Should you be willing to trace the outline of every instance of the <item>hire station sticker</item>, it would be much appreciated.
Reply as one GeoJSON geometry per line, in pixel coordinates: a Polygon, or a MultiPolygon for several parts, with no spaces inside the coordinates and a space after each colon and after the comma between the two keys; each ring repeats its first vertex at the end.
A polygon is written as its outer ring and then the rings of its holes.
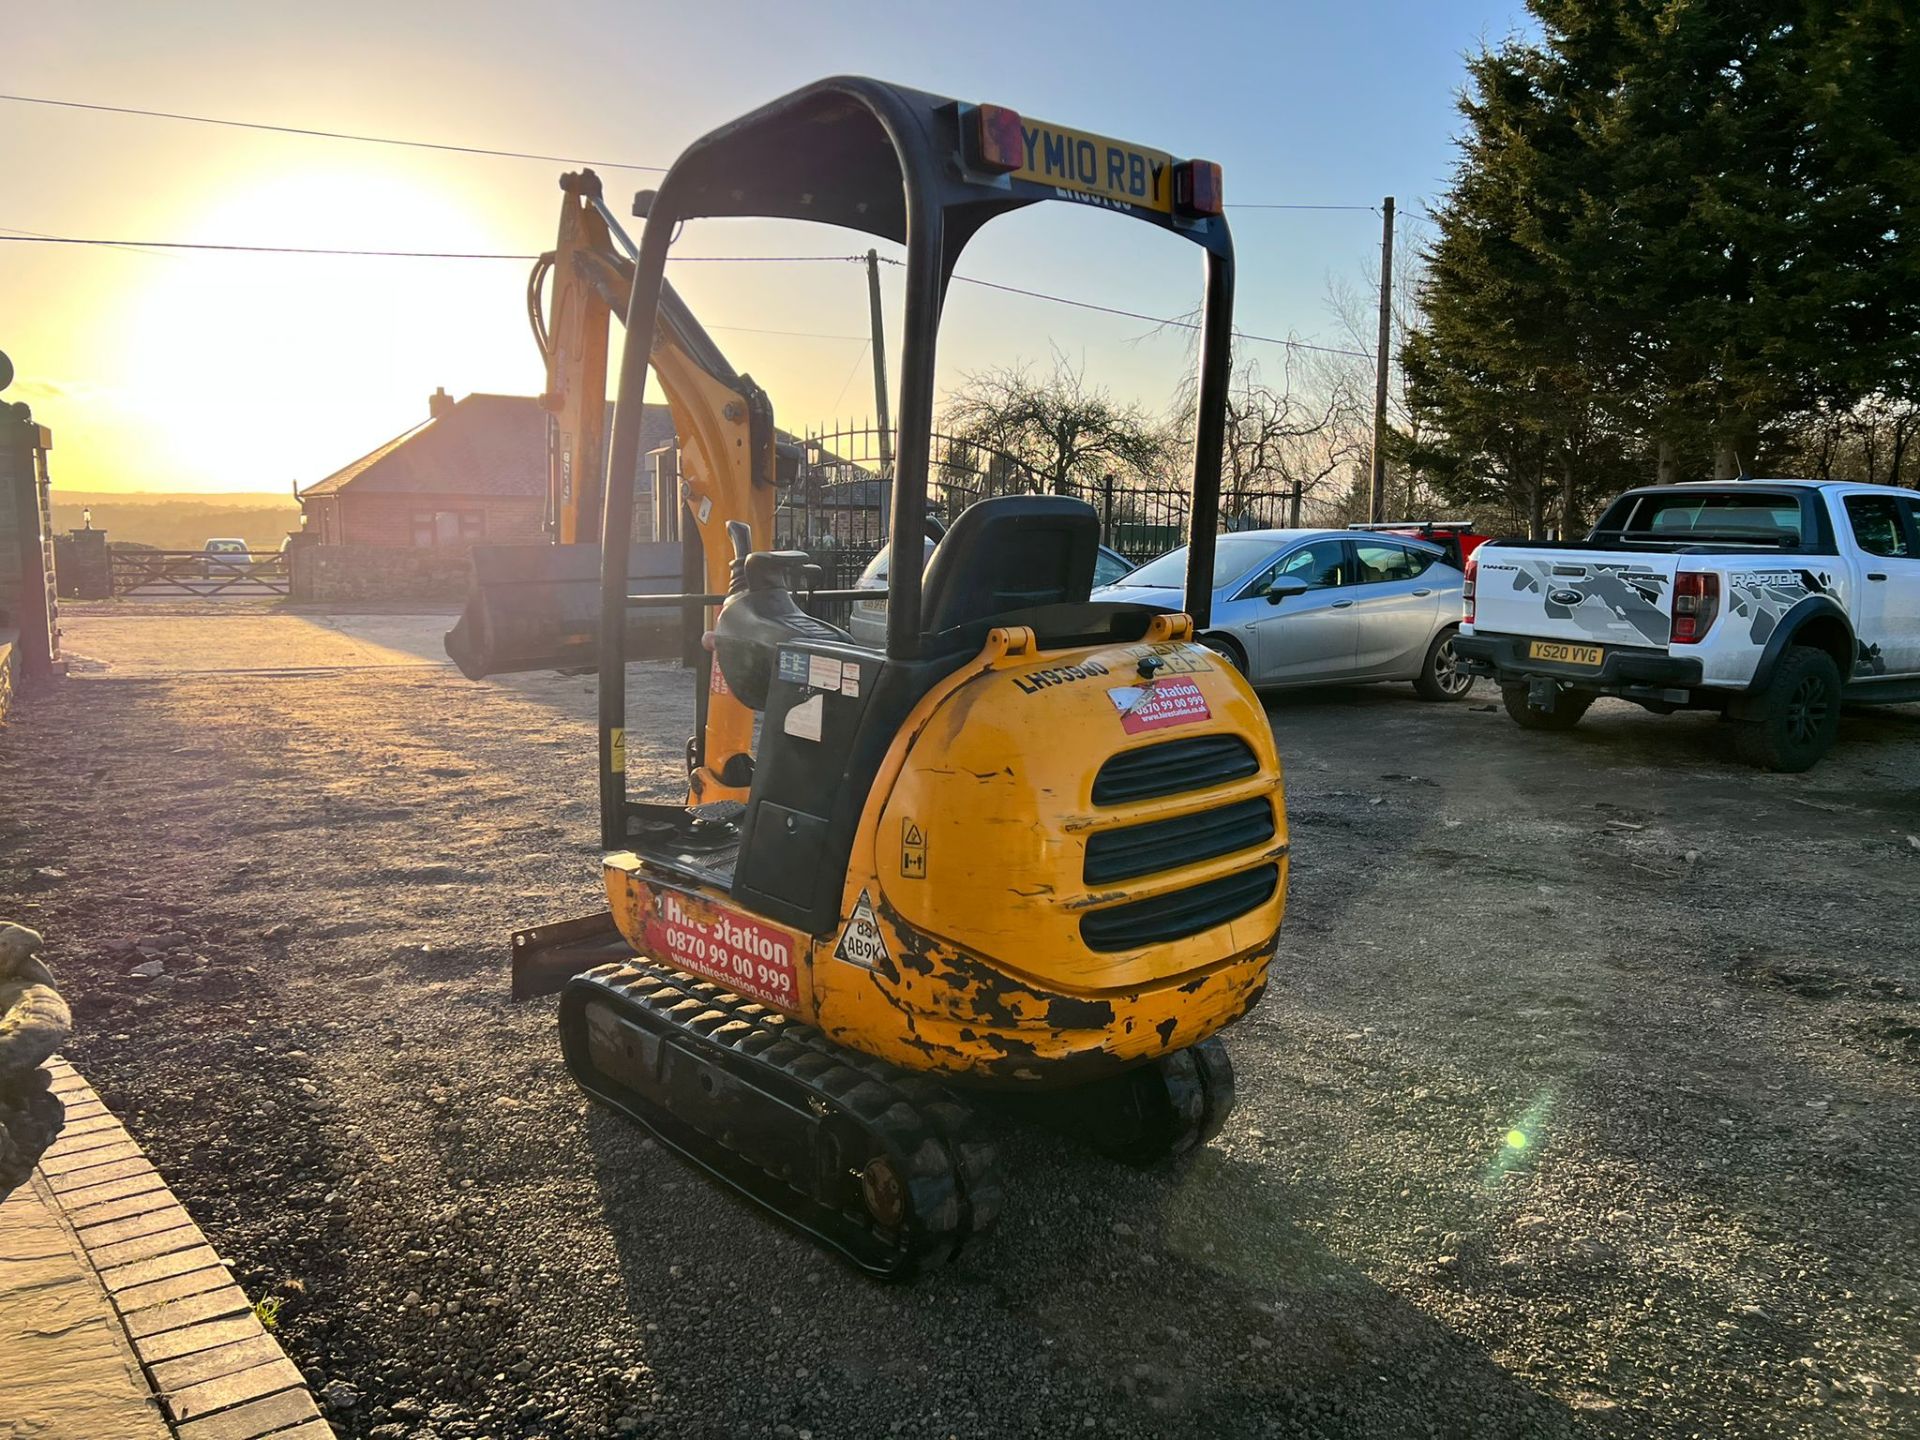
{"type": "Polygon", "coordinates": [[[671,891],[648,886],[651,902],[643,922],[644,936],[653,952],[674,966],[703,975],[740,994],[791,1011],[796,1005],[797,987],[793,937],[744,913],[671,891]]]}
{"type": "Polygon", "coordinates": [[[1125,732],[1133,734],[1208,720],[1212,717],[1204,694],[1192,679],[1176,676],[1157,680],[1145,686],[1118,687],[1107,692],[1109,698],[1119,712],[1125,732]]]}

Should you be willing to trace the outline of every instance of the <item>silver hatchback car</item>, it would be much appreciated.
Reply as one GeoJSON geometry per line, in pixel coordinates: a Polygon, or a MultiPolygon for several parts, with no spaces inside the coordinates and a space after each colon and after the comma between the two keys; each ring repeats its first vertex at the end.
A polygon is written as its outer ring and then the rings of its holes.
{"type": "MultiPolygon", "coordinates": [[[[1238,667],[1257,688],[1274,688],[1410,680],[1423,699],[1456,701],[1469,693],[1474,680],[1457,666],[1451,643],[1463,616],[1463,576],[1437,547],[1409,537],[1336,531],[1275,529],[1222,534],[1216,542],[1215,587],[1210,625],[1199,639],[1238,667]]],[[[1096,599],[1141,602],[1178,610],[1184,606],[1185,546],[1140,567],[1095,595],[1096,599]]]]}

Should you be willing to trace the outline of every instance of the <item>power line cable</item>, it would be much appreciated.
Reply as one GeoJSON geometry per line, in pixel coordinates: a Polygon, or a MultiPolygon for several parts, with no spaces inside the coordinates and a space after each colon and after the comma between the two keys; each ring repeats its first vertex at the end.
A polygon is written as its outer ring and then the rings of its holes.
{"type": "MultiPolygon", "coordinates": [[[[0,242],[33,243],[144,249],[387,258],[453,259],[533,261],[540,258],[537,254],[512,252],[470,252],[331,247],[282,246],[58,236],[24,231],[0,234],[0,242]]],[[[743,263],[864,262],[863,255],[722,255],[718,256],[670,256],[670,263],[743,263]]]]}
{"type": "Polygon", "coordinates": [[[497,260],[531,261],[540,258],[532,253],[425,251],[258,245],[59,236],[23,233],[0,234],[0,242],[33,243],[149,250],[401,258],[497,260]]]}
{"type": "Polygon", "coordinates": [[[832,404],[828,407],[829,413],[837,413],[841,400],[858,372],[871,346],[871,337],[866,337],[862,349],[857,356],[832,404]]]}
{"type": "Polygon", "coordinates": [[[544,161],[550,163],[587,165],[602,168],[664,173],[667,167],[626,162],[584,160],[574,157],[498,149],[212,117],[138,108],[20,95],[0,94],[0,101],[106,113],[319,138],[503,158],[544,161]]]}
{"type": "MultiPolygon", "coordinates": [[[[1155,325],[1188,330],[1199,330],[1198,322],[1178,318],[1158,317],[1143,313],[1004,284],[955,273],[953,280],[1002,292],[1136,320],[1155,325]]],[[[1373,361],[1373,353],[1314,344],[1286,338],[1266,336],[1244,331],[1235,331],[1241,339],[1295,349],[1373,361]]],[[[900,265],[900,261],[889,259],[885,263],[900,265]]]]}
{"type": "MultiPolygon", "coordinates": [[[[273,246],[53,236],[30,232],[0,233],[0,243],[56,244],[167,251],[172,250],[381,258],[500,260],[530,261],[540,258],[532,254],[497,252],[469,252],[273,246]]],[[[956,281],[1015,295],[1135,320],[1163,327],[1199,330],[1197,321],[1156,316],[955,273],[956,281]]],[[[670,263],[865,263],[862,255],[799,255],[755,256],[669,256],[670,263]]],[[[1300,350],[1372,361],[1372,353],[1238,331],[1240,339],[1300,350]]],[[[885,256],[882,263],[898,266],[904,262],[885,256]]],[[[852,336],[819,338],[857,338],[852,336]]]]}
{"type": "Polygon", "coordinates": [[[792,338],[801,338],[870,343],[870,336],[846,333],[814,332],[719,324],[702,320],[702,325],[704,329],[792,338]]]}
{"type": "MultiPolygon", "coordinates": [[[[0,101],[283,134],[499,158],[507,158],[664,174],[669,167],[635,162],[621,162],[500,149],[214,117],[159,110],[24,95],[0,94],[0,101]]],[[[1290,211],[1379,211],[1376,205],[1230,202],[1230,209],[1290,211]]]]}

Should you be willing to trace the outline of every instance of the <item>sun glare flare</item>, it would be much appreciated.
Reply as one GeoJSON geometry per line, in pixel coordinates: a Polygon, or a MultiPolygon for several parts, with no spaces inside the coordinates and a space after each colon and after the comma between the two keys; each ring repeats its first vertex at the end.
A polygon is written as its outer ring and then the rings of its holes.
{"type": "MultiPolygon", "coordinates": [[[[209,253],[154,255],[145,274],[132,273],[121,338],[122,407],[154,419],[164,411],[174,423],[151,426],[140,464],[149,469],[195,474],[206,490],[270,490],[314,480],[426,417],[426,396],[435,384],[457,394],[484,389],[538,390],[538,359],[516,317],[524,270],[514,262],[368,260],[349,257],[209,253]],[[315,473],[288,473],[294,456],[302,457],[315,473]],[[200,423],[181,423],[182,408],[203,411],[200,423]]],[[[187,238],[262,245],[491,251],[529,248],[500,217],[476,209],[451,190],[404,173],[362,169],[293,172],[233,186],[225,199],[181,218],[177,231],[187,238]]]]}

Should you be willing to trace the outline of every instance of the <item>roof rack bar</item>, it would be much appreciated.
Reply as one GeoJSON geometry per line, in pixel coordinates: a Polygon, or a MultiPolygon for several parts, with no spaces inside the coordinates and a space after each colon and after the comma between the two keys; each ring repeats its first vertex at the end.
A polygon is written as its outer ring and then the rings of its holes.
{"type": "Polygon", "coordinates": [[[1402,531],[1410,529],[1471,531],[1474,527],[1474,522],[1466,520],[1404,520],[1395,522],[1352,522],[1345,528],[1357,531],[1402,531]]]}

